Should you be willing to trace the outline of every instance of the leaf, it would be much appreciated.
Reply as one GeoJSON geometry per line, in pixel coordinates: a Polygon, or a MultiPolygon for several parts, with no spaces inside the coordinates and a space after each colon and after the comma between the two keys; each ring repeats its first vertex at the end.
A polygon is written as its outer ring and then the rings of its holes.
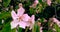
{"type": "Polygon", "coordinates": [[[9,21],[6,25],[5,23],[2,30],[2,32],[10,32],[11,30],[9,21]]]}
{"type": "Polygon", "coordinates": [[[3,0],[3,6],[6,7],[8,6],[11,0],[3,0]]]}
{"type": "Polygon", "coordinates": [[[40,22],[42,22],[40,23],[44,22],[44,18],[41,18],[40,22]]]}
{"type": "Polygon", "coordinates": [[[12,29],[11,32],[16,32],[16,29],[12,29]]]}
{"type": "Polygon", "coordinates": [[[42,0],[37,0],[41,3],[42,3],[42,0]]]}
{"type": "Polygon", "coordinates": [[[4,19],[10,17],[11,17],[11,16],[10,12],[2,12],[0,15],[0,19],[4,19]]]}
{"type": "Polygon", "coordinates": [[[31,8],[30,7],[29,12],[32,16],[33,13],[35,16],[36,13],[35,8],[31,8]]]}
{"type": "Polygon", "coordinates": [[[57,24],[55,24],[54,27],[55,28],[57,32],[60,32],[60,26],[59,28],[57,24]]]}
{"type": "Polygon", "coordinates": [[[19,27],[18,32],[22,32],[22,28],[19,27]]]}
{"type": "Polygon", "coordinates": [[[33,27],[32,32],[40,32],[40,28],[37,24],[36,22],[33,27]]]}

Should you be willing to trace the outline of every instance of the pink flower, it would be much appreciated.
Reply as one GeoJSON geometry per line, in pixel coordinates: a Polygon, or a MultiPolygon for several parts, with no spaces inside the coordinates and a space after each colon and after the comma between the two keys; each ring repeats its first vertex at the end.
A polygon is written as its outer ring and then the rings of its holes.
{"type": "Polygon", "coordinates": [[[47,3],[50,7],[51,3],[51,0],[47,0],[47,3]]]}
{"type": "Polygon", "coordinates": [[[54,18],[53,17],[53,22],[55,22],[60,28],[60,21],[58,19],[54,18]]]}
{"type": "Polygon", "coordinates": [[[31,7],[35,8],[39,2],[38,0],[33,1],[35,2],[29,7],[31,7]]]}
{"type": "Polygon", "coordinates": [[[13,19],[13,21],[11,23],[11,29],[16,28],[18,26],[25,29],[26,26],[29,26],[31,30],[34,23],[35,16],[33,14],[31,17],[27,15],[29,14],[24,14],[25,10],[23,7],[21,7],[17,10],[17,14],[16,15],[15,11],[12,10],[11,15],[13,19]]]}
{"type": "Polygon", "coordinates": [[[35,21],[35,16],[33,14],[29,19],[27,25],[27,27],[31,27],[29,29],[31,30],[33,28],[35,21]]]}
{"type": "Polygon", "coordinates": [[[36,0],[33,2],[37,5],[39,2],[40,1],[36,0]]]}
{"type": "Polygon", "coordinates": [[[25,11],[22,7],[20,8],[19,8],[17,13],[16,15],[15,11],[12,10],[11,15],[13,19],[13,21],[11,23],[11,29],[16,28],[18,26],[25,29],[25,28],[27,24],[26,22],[27,22],[29,18],[28,14],[24,14],[24,10],[25,11]]]}
{"type": "Polygon", "coordinates": [[[53,18],[53,22],[58,23],[60,21],[55,18],[53,18]]]}

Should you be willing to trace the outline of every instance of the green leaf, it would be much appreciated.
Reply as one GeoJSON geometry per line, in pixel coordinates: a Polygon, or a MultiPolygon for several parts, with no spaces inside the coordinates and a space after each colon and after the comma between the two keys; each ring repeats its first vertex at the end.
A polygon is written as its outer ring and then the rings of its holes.
{"type": "Polygon", "coordinates": [[[41,3],[42,3],[42,0],[37,0],[41,3]]]}
{"type": "Polygon", "coordinates": [[[11,0],[3,0],[3,6],[6,7],[8,6],[11,0]]]}
{"type": "Polygon", "coordinates": [[[35,8],[31,8],[30,7],[29,12],[32,16],[33,13],[35,16],[36,12],[36,9],[35,8]]]}
{"type": "Polygon", "coordinates": [[[60,32],[60,26],[59,28],[57,24],[55,24],[54,27],[55,28],[57,32],[60,32]]]}
{"type": "Polygon", "coordinates": [[[19,27],[18,32],[22,32],[22,28],[19,27]]]}
{"type": "Polygon", "coordinates": [[[10,12],[2,12],[0,15],[0,19],[5,19],[9,17],[11,17],[11,16],[10,12]]]}
{"type": "Polygon", "coordinates": [[[10,32],[11,30],[9,21],[6,25],[5,23],[2,30],[2,32],[10,32]]]}
{"type": "Polygon", "coordinates": [[[44,22],[44,18],[41,18],[40,22],[42,22],[40,23],[44,22]]]}
{"type": "Polygon", "coordinates": [[[40,32],[40,28],[37,24],[36,22],[33,27],[32,32],[40,32]]]}
{"type": "Polygon", "coordinates": [[[11,32],[16,32],[16,29],[12,29],[11,32]]]}

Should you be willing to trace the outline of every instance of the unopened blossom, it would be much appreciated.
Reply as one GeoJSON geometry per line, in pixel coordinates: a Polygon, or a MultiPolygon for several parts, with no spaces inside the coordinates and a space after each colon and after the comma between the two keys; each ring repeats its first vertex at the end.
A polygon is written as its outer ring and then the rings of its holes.
{"type": "Polygon", "coordinates": [[[21,4],[23,3],[19,3],[19,6],[18,4],[19,8],[24,6],[21,4]]]}
{"type": "Polygon", "coordinates": [[[34,3],[35,4],[37,5],[39,2],[38,0],[35,0],[34,3]]]}
{"type": "Polygon", "coordinates": [[[43,32],[42,28],[44,27],[40,27],[40,32],[43,32]]]}
{"type": "Polygon", "coordinates": [[[38,20],[41,20],[39,17],[38,20]]]}
{"type": "Polygon", "coordinates": [[[13,8],[13,6],[10,6],[11,11],[13,8]]]}
{"type": "Polygon", "coordinates": [[[50,7],[51,3],[51,0],[47,0],[47,3],[50,7]]]}
{"type": "Polygon", "coordinates": [[[33,6],[35,6],[40,2],[37,0],[35,0],[33,4],[33,6]]]}
{"type": "Polygon", "coordinates": [[[3,25],[4,21],[2,18],[2,23],[3,25]]]}
{"type": "Polygon", "coordinates": [[[35,8],[39,2],[38,0],[33,1],[35,2],[29,7],[31,7],[35,8]]]}

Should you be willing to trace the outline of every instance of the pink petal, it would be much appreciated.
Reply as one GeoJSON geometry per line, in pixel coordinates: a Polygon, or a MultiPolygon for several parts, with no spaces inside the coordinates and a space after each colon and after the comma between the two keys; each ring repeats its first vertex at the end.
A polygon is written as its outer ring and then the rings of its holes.
{"type": "Polygon", "coordinates": [[[11,24],[11,29],[13,29],[17,27],[19,23],[18,22],[17,20],[13,20],[10,24],[11,24]]]}
{"type": "Polygon", "coordinates": [[[40,32],[43,32],[42,29],[44,27],[40,27],[40,32]]]}
{"type": "Polygon", "coordinates": [[[53,18],[53,21],[56,23],[60,21],[55,18],[53,18]]]}
{"type": "Polygon", "coordinates": [[[30,21],[33,23],[29,23],[30,27],[30,31],[33,27],[35,22],[35,16],[33,14],[30,19],[30,21]]]}
{"type": "Polygon", "coordinates": [[[34,25],[32,24],[30,24],[30,29],[29,27],[30,31],[32,29],[34,25]]]}
{"type": "Polygon", "coordinates": [[[17,15],[20,16],[22,16],[24,14],[25,10],[23,7],[20,7],[17,11],[17,15]]]}
{"type": "Polygon", "coordinates": [[[51,3],[51,0],[47,0],[47,3],[50,7],[51,3]]]}
{"type": "Polygon", "coordinates": [[[12,10],[11,15],[14,21],[17,17],[17,15],[14,10],[12,10]]]}
{"type": "Polygon", "coordinates": [[[60,27],[60,21],[55,18],[53,18],[54,22],[60,27]]]}
{"type": "Polygon", "coordinates": [[[24,28],[24,30],[27,25],[26,22],[22,21],[19,22],[19,27],[24,28]]]}
{"type": "Polygon", "coordinates": [[[57,22],[57,24],[60,28],[60,22],[57,22]]]}
{"type": "Polygon", "coordinates": [[[36,0],[34,1],[36,5],[39,3],[38,0],[36,0]]]}
{"type": "Polygon", "coordinates": [[[34,25],[35,20],[35,16],[33,15],[32,14],[31,19],[31,20],[34,25]]]}
{"type": "Polygon", "coordinates": [[[24,13],[23,18],[24,16],[23,21],[29,21],[27,20],[31,17],[27,15],[29,14],[25,14],[24,13]]]}

